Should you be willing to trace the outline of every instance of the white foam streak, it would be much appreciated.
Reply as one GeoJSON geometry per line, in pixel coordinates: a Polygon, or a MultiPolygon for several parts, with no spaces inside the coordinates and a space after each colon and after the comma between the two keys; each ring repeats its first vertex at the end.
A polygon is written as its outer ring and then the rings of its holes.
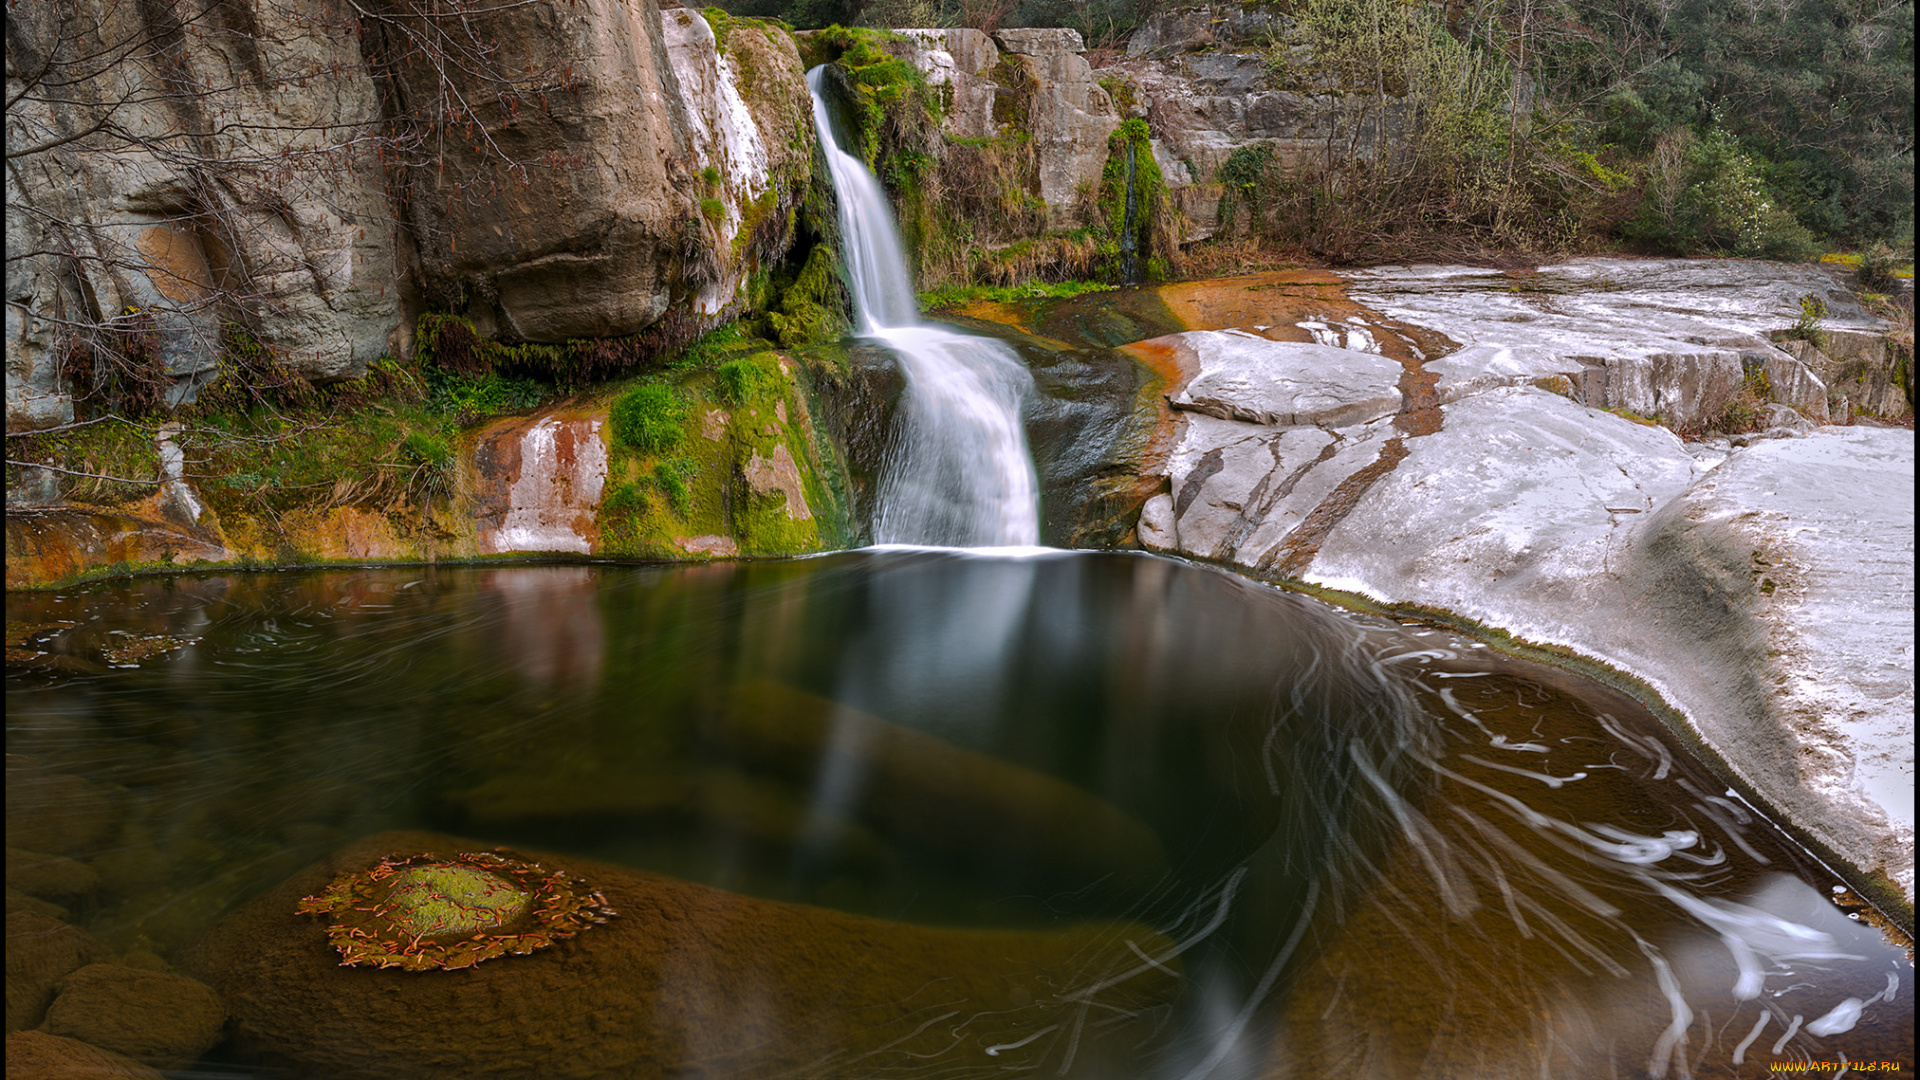
{"type": "Polygon", "coordinates": [[[1759,908],[1728,901],[1692,896],[1657,880],[1649,882],[1657,892],[1719,934],[1740,969],[1732,995],[1738,1000],[1752,1000],[1762,992],[1765,977],[1757,958],[1764,955],[1771,963],[1799,960],[1862,959],[1837,951],[1834,937],[1828,933],[1775,916],[1759,908]]]}
{"type": "Polygon", "coordinates": [[[1860,998],[1848,998],[1825,1015],[1808,1024],[1805,1029],[1811,1034],[1824,1037],[1843,1033],[1852,1029],[1857,1023],[1867,1003],[1860,998]]]}
{"type": "Polygon", "coordinates": [[[1657,950],[1640,941],[1640,948],[1653,967],[1662,992],[1669,1002],[1672,1020],[1656,1042],[1647,1067],[1648,1076],[1660,1080],[1667,1075],[1670,1067],[1677,1064],[1682,1077],[1690,1075],[1685,1048],[1686,1034],[1693,1021],[1693,1013],[1670,966],[1657,950]]]}
{"type": "Polygon", "coordinates": [[[1761,1034],[1771,1018],[1771,1014],[1763,1010],[1750,1033],[1735,1047],[1731,1059],[1732,1063],[1737,1066],[1743,1063],[1745,1052],[1761,1034]]]}

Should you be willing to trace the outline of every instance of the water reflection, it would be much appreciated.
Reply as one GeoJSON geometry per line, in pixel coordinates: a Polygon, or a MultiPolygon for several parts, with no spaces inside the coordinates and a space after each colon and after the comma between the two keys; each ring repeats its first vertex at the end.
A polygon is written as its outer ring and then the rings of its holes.
{"type": "MultiPolygon", "coordinates": [[[[843,944],[738,945],[722,938],[647,971],[690,1045],[729,1046],[721,1072],[748,1075],[987,1075],[1008,1069],[1100,1077],[1742,1076],[1773,1061],[1911,1060],[1911,964],[1831,901],[1832,878],[1692,761],[1629,699],[1559,672],[1501,659],[1451,635],[1357,616],[1162,558],[1054,553],[1015,559],[894,549],[798,561],[681,568],[550,567],[226,575],[93,588],[62,596],[9,596],[8,616],[38,655],[8,666],[8,847],[85,862],[96,883],[43,897],[116,952],[178,953],[230,910],[326,852],[383,828],[426,828],[663,873],[806,913],[815,905],[874,918],[859,934],[1003,933],[999,946],[914,945],[946,974],[827,1021],[796,1001],[781,964],[834,965],[843,944]],[[126,638],[169,639],[130,668],[126,638]]],[[[242,1068],[256,1051],[215,1051],[242,1068]]]]}

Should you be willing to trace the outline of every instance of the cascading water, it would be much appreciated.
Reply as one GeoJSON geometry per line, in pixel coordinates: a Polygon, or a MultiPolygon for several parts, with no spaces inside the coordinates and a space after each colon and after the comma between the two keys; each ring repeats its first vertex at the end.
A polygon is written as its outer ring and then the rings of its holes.
{"type": "Polygon", "coordinates": [[[882,343],[899,361],[907,380],[892,446],[880,480],[874,523],[875,542],[951,546],[1031,546],[1039,543],[1037,484],[1020,417],[1022,401],[1032,388],[1032,378],[1011,348],[999,342],[919,323],[911,279],[885,194],[862,161],[840,148],[824,102],[825,66],[808,72],[817,132],[837,196],[839,224],[859,335],[882,343]]]}

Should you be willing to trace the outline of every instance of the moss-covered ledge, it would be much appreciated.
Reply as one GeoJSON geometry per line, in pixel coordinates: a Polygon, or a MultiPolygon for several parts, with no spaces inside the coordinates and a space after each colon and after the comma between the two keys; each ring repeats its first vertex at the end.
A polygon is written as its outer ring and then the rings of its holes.
{"type": "Polygon", "coordinates": [[[238,472],[234,461],[212,454],[198,470],[138,459],[148,427],[130,426],[115,443],[96,436],[84,451],[62,444],[70,464],[104,461],[140,482],[69,486],[70,497],[31,507],[9,507],[6,534],[8,589],[52,588],[102,577],[181,570],[596,556],[697,561],[726,556],[802,554],[843,546],[850,538],[846,472],[840,452],[814,422],[817,406],[807,364],[759,339],[729,333],[690,364],[458,425],[376,404],[353,415],[320,447],[290,438],[266,452],[259,473],[238,472]]]}

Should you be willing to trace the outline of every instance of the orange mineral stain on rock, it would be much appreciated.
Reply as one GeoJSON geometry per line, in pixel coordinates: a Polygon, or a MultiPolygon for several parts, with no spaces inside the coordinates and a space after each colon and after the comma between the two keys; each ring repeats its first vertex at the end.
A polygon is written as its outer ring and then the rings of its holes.
{"type": "Polygon", "coordinates": [[[211,275],[198,240],[187,232],[162,225],[155,225],[142,231],[135,240],[135,247],[147,259],[146,274],[157,291],[170,300],[183,303],[199,298],[211,287],[211,275]]]}
{"type": "Polygon", "coordinates": [[[6,519],[6,587],[10,589],[34,587],[118,564],[156,566],[219,562],[234,558],[211,514],[195,524],[181,521],[177,513],[169,513],[165,496],[157,494],[139,502],[115,508],[73,505],[9,512],[6,519]]]}
{"type": "Polygon", "coordinates": [[[1167,458],[1177,441],[1178,431],[1173,410],[1167,405],[1167,397],[1182,389],[1197,372],[1197,364],[1190,348],[1185,347],[1176,337],[1152,339],[1123,346],[1118,350],[1133,358],[1153,375],[1142,387],[1136,403],[1136,410],[1154,409],[1154,424],[1140,458],[1143,481],[1142,498],[1149,496],[1160,486],[1150,480],[1164,474],[1167,458]]]}
{"type": "Polygon", "coordinates": [[[474,449],[475,516],[481,553],[525,552],[591,552],[598,534],[594,516],[607,478],[608,453],[600,432],[604,422],[599,416],[571,416],[562,412],[504,421],[481,432],[474,449]]]}

